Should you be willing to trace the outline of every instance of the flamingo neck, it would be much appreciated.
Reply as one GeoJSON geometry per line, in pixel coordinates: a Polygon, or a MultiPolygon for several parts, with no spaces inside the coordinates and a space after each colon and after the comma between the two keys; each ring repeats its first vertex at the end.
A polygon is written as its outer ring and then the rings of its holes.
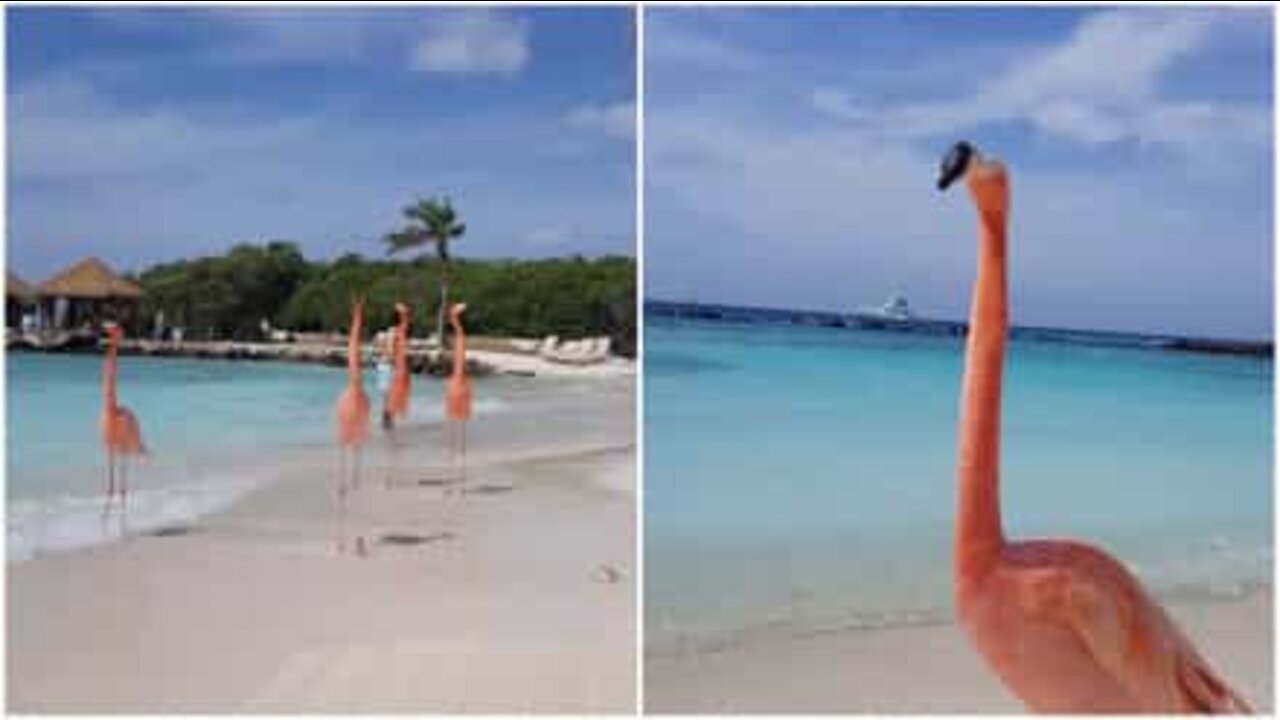
{"type": "Polygon", "coordinates": [[[959,495],[955,545],[955,558],[958,580],[965,581],[981,576],[999,555],[1005,542],[1001,519],[999,491],[999,447],[1002,374],[1008,324],[1006,261],[1007,188],[1002,173],[998,178],[990,178],[971,183],[971,188],[978,211],[980,236],[977,275],[972,299],[963,383],[958,473],[959,495]]]}
{"type": "Polygon", "coordinates": [[[103,392],[104,406],[109,409],[114,409],[118,406],[117,395],[117,344],[112,340],[108,345],[104,361],[103,378],[103,392]]]}
{"type": "Polygon", "coordinates": [[[455,377],[461,377],[465,376],[465,356],[466,352],[465,333],[461,323],[457,318],[451,318],[450,323],[454,332],[454,341],[452,375],[455,377]]]}
{"type": "Polygon", "coordinates": [[[407,367],[407,345],[408,323],[407,317],[402,317],[397,327],[394,338],[395,344],[393,350],[395,366],[398,371],[404,371],[407,367]]]}
{"type": "Polygon", "coordinates": [[[357,385],[361,383],[361,347],[360,338],[362,330],[362,318],[357,314],[353,318],[349,334],[348,351],[348,384],[357,385]]]}

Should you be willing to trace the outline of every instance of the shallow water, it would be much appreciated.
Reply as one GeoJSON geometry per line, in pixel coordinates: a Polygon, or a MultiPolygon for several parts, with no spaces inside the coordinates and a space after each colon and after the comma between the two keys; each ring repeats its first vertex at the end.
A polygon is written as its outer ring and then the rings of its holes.
{"type": "MultiPolygon", "coordinates": [[[[949,617],[949,548],[954,497],[955,434],[963,347],[961,339],[842,329],[685,322],[649,318],[645,338],[646,643],[658,651],[770,630],[804,633],[842,627],[935,621],[949,617]]],[[[1250,358],[1197,356],[1148,350],[1017,341],[1010,344],[1004,399],[1003,463],[1005,527],[1011,536],[1079,536],[1101,544],[1126,560],[1161,593],[1236,593],[1271,580],[1271,362],[1250,358]]]]}
{"type": "MultiPolygon", "coordinates": [[[[121,357],[119,375],[119,400],[138,416],[150,455],[130,469],[129,528],[138,531],[225,507],[242,494],[275,477],[292,456],[331,440],[333,404],[345,381],[345,370],[315,365],[160,358],[121,357]]],[[[119,530],[100,522],[106,469],[97,431],[101,402],[101,358],[93,355],[11,353],[7,356],[6,445],[8,559],[21,559],[41,550],[76,547],[113,538],[119,530]]],[[[415,377],[409,422],[438,422],[442,417],[439,381],[415,377]]],[[[477,417],[506,409],[511,389],[503,379],[486,380],[475,404],[477,417]]],[[[380,406],[371,371],[364,378],[376,416],[380,406]]]]}

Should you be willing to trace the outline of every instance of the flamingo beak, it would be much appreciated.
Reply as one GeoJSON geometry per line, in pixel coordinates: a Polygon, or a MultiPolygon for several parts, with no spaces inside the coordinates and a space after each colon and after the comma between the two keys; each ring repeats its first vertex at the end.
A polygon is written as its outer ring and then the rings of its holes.
{"type": "Polygon", "coordinates": [[[953,183],[964,175],[977,154],[974,146],[965,141],[958,141],[944,157],[940,166],[940,173],[937,182],[937,190],[946,191],[953,183]]]}

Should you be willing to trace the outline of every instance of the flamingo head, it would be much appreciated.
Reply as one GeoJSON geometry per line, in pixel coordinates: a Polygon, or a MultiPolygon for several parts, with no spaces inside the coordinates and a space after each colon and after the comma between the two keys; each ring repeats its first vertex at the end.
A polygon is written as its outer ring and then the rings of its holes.
{"type": "Polygon", "coordinates": [[[407,318],[410,312],[409,308],[405,303],[397,302],[393,307],[398,319],[403,320],[407,318]]]}
{"type": "Polygon", "coordinates": [[[467,307],[465,303],[456,303],[450,307],[449,313],[450,319],[455,322],[459,320],[464,312],[465,312],[467,307]]]}
{"type": "Polygon", "coordinates": [[[103,329],[106,334],[108,341],[113,344],[118,344],[122,339],[124,335],[123,329],[118,323],[111,321],[103,322],[103,329]]]}
{"type": "Polygon", "coordinates": [[[950,149],[941,162],[937,187],[939,191],[945,191],[957,180],[964,176],[972,164],[976,161],[980,162],[981,157],[976,148],[966,141],[959,141],[950,149]]]}

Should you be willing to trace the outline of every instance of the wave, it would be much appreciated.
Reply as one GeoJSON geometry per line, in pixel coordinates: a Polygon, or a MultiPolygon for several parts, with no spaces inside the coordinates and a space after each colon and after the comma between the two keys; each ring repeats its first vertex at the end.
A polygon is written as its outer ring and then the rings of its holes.
{"type": "MultiPolygon", "coordinates": [[[[120,540],[118,504],[113,508],[109,523],[103,520],[104,495],[91,496],[63,494],[41,498],[10,499],[7,510],[7,558],[9,562],[29,560],[46,553],[89,547],[120,540]]],[[[227,508],[245,494],[262,484],[262,478],[250,475],[227,477],[209,477],[198,483],[132,490],[128,499],[127,532],[132,535],[153,531],[227,508]]]]}

